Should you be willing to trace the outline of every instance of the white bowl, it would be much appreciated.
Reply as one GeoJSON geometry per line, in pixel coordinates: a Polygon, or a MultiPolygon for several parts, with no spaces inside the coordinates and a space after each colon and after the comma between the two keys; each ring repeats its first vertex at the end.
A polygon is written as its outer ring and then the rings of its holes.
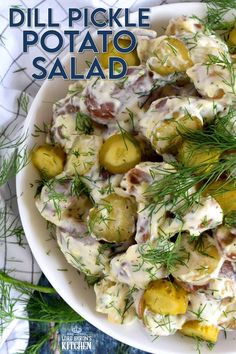
{"type": "MultiPolygon", "coordinates": [[[[111,324],[106,320],[106,316],[100,314],[95,311],[95,297],[93,288],[88,288],[87,284],[84,280],[84,276],[78,274],[77,270],[68,264],[60,250],[58,249],[56,241],[50,237],[49,232],[46,227],[46,222],[41,216],[35,206],[34,199],[36,188],[35,180],[40,177],[30,163],[17,175],[17,192],[20,215],[27,239],[36,260],[44,273],[52,285],[66,302],[77,312],[88,321],[99,329],[118,340],[132,346],[148,352],[162,354],[184,353],[189,354],[196,354],[196,343],[192,340],[177,334],[173,336],[159,338],[154,341],[138,320],[132,324],[123,326],[111,324]],[[31,182],[35,185],[30,187],[31,182]],[[68,271],[60,271],[66,269],[68,271]]],[[[25,129],[29,132],[27,143],[29,147],[43,142],[44,137],[35,138],[31,135],[35,130],[34,125],[42,126],[43,122],[50,122],[52,115],[52,104],[59,99],[64,97],[70,82],[62,79],[57,79],[45,81],[34,100],[25,123],[25,129]]],[[[151,9],[151,18],[152,28],[161,32],[162,27],[166,25],[171,18],[183,15],[192,15],[203,16],[206,11],[205,5],[198,3],[183,3],[179,4],[174,4],[157,7],[151,9]]],[[[202,353],[214,353],[235,354],[235,332],[228,332],[226,341],[221,334],[219,341],[211,352],[205,346],[202,353]]],[[[92,60],[93,54],[86,53],[81,55],[88,60],[92,60]]],[[[86,68],[80,61],[78,67],[79,72],[86,68]]],[[[136,14],[132,14],[131,20],[136,19],[136,14]]],[[[64,61],[68,65],[69,54],[64,61]]],[[[96,43],[100,44],[99,39],[96,43]]]]}

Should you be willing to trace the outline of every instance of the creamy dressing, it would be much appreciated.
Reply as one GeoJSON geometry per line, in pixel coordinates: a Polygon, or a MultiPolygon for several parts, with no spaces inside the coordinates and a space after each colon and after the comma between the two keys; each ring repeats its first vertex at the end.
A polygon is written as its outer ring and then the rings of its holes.
{"type": "MultiPolygon", "coordinates": [[[[132,322],[137,316],[153,336],[172,335],[188,321],[193,320],[231,330],[236,328],[236,266],[236,229],[223,226],[223,211],[215,199],[210,196],[202,196],[179,217],[178,209],[182,206],[181,200],[173,202],[173,195],[164,195],[162,205],[152,205],[149,187],[156,181],[161,181],[167,173],[176,172],[172,164],[176,162],[176,153],[182,141],[175,142],[165,136],[170,130],[179,137],[175,126],[185,117],[184,126],[194,120],[194,129],[200,129],[214,122],[215,115],[226,113],[235,96],[236,87],[230,71],[224,65],[214,64],[208,65],[209,55],[223,58],[232,64],[226,44],[215,35],[207,31],[197,19],[183,16],[171,20],[164,35],[159,38],[154,30],[137,29],[133,31],[138,39],[137,52],[142,65],[128,68],[127,76],[121,80],[93,79],[70,85],[67,96],[53,105],[53,116],[50,134],[50,141],[61,146],[67,155],[64,171],[53,180],[49,180],[36,198],[36,206],[43,217],[56,226],[57,242],[69,264],[89,276],[95,276],[99,280],[94,286],[97,311],[107,315],[109,321],[119,324],[132,322]],[[109,243],[102,237],[98,240],[88,229],[89,211],[112,193],[125,197],[132,197],[136,203],[137,213],[133,218],[136,222],[129,239],[122,243],[109,243]],[[111,135],[130,132],[144,150],[142,161],[124,174],[111,174],[99,165],[99,152],[102,145],[111,135]],[[143,295],[150,282],[167,277],[187,290],[189,301],[187,311],[184,315],[163,315],[153,312],[144,305],[143,295]],[[176,71],[167,75],[158,73],[159,57],[165,58],[167,54],[171,56],[176,71]],[[84,133],[77,126],[79,115],[91,118],[91,134],[84,133]],[[78,196],[73,189],[73,179],[76,175],[89,190],[89,197],[83,193],[78,196]],[[161,44],[168,38],[174,40],[180,52],[171,53],[174,49],[161,44]],[[155,155],[154,160],[147,158],[150,148],[155,155]],[[177,69],[185,66],[190,68],[184,71],[177,69]],[[167,127],[173,121],[174,126],[167,127]]],[[[195,185],[186,192],[188,198],[197,190],[195,185]]],[[[102,220],[110,217],[106,208],[101,213],[102,220]]],[[[228,128],[236,131],[235,116],[228,128]]]]}
{"type": "Polygon", "coordinates": [[[188,76],[193,82],[196,88],[200,94],[204,97],[208,98],[219,99],[223,98],[227,102],[232,102],[234,98],[235,94],[234,93],[236,89],[236,83],[231,81],[232,79],[231,75],[229,71],[225,66],[220,65],[216,64],[212,64],[208,66],[200,63],[195,65],[186,71],[188,76]]]}
{"type": "Polygon", "coordinates": [[[108,321],[118,324],[124,324],[132,322],[135,318],[135,313],[132,298],[129,291],[130,290],[128,286],[124,284],[118,283],[114,283],[108,280],[104,279],[100,283],[95,284],[94,288],[96,296],[96,309],[97,311],[108,315],[108,321]]]}
{"type": "Polygon", "coordinates": [[[145,325],[151,333],[152,335],[157,336],[164,336],[173,335],[177,330],[182,328],[183,325],[186,321],[186,316],[184,315],[164,315],[156,314],[152,312],[148,309],[146,308],[144,311],[143,317],[143,321],[145,325]]]}
{"type": "MultiPolygon", "coordinates": [[[[134,245],[129,247],[127,251],[123,254],[113,258],[111,261],[111,272],[112,276],[120,282],[127,284],[132,287],[134,286],[141,289],[145,288],[149,282],[153,280],[162,278],[167,276],[168,274],[166,270],[162,265],[157,263],[153,264],[147,261],[144,262],[140,252],[140,245],[134,245]]],[[[150,250],[150,246],[146,243],[142,245],[142,252],[146,252],[150,250]]]]}
{"type": "Polygon", "coordinates": [[[223,257],[221,257],[218,253],[216,249],[216,244],[213,238],[207,235],[205,237],[205,241],[204,246],[197,246],[193,241],[191,242],[187,234],[182,234],[180,248],[185,250],[185,252],[188,252],[188,258],[183,264],[177,265],[175,269],[173,270],[172,275],[177,279],[184,282],[190,283],[194,285],[203,285],[209,283],[210,279],[217,277],[224,261],[223,257]]]}
{"type": "Polygon", "coordinates": [[[209,324],[216,325],[219,321],[219,319],[226,307],[226,306],[222,304],[221,300],[209,298],[205,294],[198,292],[189,295],[190,301],[190,305],[187,312],[187,316],[188,316],[190,320],[198,320],[202,321],[202,324],[209,324]]]}
{"type": "Polygon", "coordinates": [[[69,231],[62,228],[57,228],[57,241],[59,246],[61,250],[65,256],[67,261],[74,267],[89,276],[95,275],[96,276],[102,276],[107,269],[109,265],[109,251],[101,252],[101,244],[92,237],[86,236],[82,237],[78,234],[73,236],[69,231]]]}

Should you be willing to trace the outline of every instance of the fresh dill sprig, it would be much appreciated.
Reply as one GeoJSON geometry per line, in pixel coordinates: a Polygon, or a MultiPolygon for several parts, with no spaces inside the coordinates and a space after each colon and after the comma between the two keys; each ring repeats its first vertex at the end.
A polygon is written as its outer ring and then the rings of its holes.
{"type": "Polygon", "coordinates": [[[233,211],[224,216],[223,223],[225,225],[228,227],[236,227],[236,211],[233,211]]]}
{"type": "MultiPolygon", "coordinates": [[[[4,185],[8,180],[16,175],[22,168],[26,166],[29,161],[29,154],[26,147],[25,142],[27,138],[27,133],[16,137],[11,139],[7,134],[5,129],[0,132],[0,149],[1,153],[0,162],[0,186],[4,185]]],[[[15,125],[12,131],[13,133],[16,128],[15,125]]]]}
{"type": "Polygon", "coordinates": [[[49,300],[40,292],[36,292],[31,298],[27,306],[28,316],[30,316],[26,319],[30,320],[28,321],[49,323],[53,322],[61,324],[64,323],[68,323],[79,322],[83,321],[82,317],[73,310],[63,299],[58,296],[54,296],[49,300]]]}
{"type": "Polygon", "coordinates": [[[43,335],[39,336],[39,333],[37,333],[37,337],[38,337],[40,338],[33,344],[29,345],[26,349],[23,354],[37,354],[41,353],[42,350],[44,345],[53,339],[53,341],[50,346],[53,349],[59,343],[55,343],[57,336],[56,338],[56,333],[57,333],[60,327],[60,324],[54,324],[53,326],[49,328],[49,331],[43,335]]]}
{"type": "MultiPolygon", "coordinates": [[[[236,155],[229,155],[226,159],[219,162],[211,163],[211,169],[206,169],[209,167],[209,163],[203,163],[198,166],[187,167],[178,162],[173,162],[170,164],[171,168],[165,168],[157,167],[152,169],[156,175],[163,177],[153,181],[149,186],[144,194],[149,200],[146,206],[151,213],[156,211],[163,206],[167,206],[169,211],[173,211],[176,215],[180,217],[187,212],[190,207],[199,203],[201,197],[211,184],[219,179],[224,173],[234,171],[236,164],[236,155]]],[[[225,182],[217,191],[218,194],[230,189],[225,182]]],[[[227,182],[231,181],[234,183],[230,188],[236,187],[235,180],[234,178],[229,176],[227,182]]]]}
{"type": "Polygon", "coordinates": [[[131,133],[130,133],[124,128],[120,125],[119,121],[116,121],[118,127],[120,131],[120,133],[122,137],[126,150],[128,150],[127,141],[128,140],[130,140],[133,144],[138,145],[139,145],[137,140],[135,139],[131,133]]]}
{"type": "Polygon", "coordinates": [[[0,281],[1,304],[0,309],[0,333],[3,333],[4,329],[15,319],[26,320],[34,322],[49,323],[53,322],[59,324],[66,323],[79,322],[83,321],[80,315],[75,312],[63,299],[58,296],[53,288],[45,287],[38,285],[33,285],[29,283],[15,279],[6,274],[2,273],[0,281]],[[24,312],[20,312],[17,310],[20,304],[27,309],[28,315],[24,312]],[[28,300],[31,295],[30,301],[28,300]]]}
{"type": "Polygon", "coordinates": [[[35,127],[34,133],[31,135],[34,137],[39,137],[41,133],[42,134],[43,134],[47,135],[50,131],[50,127],[48,123],[47,125],[44,121],[43,123],[43,127],[41,129],[38,125],[34,124],[34,129],[35,127]]]}
{"type": "MultiPolygon", "coordinates": [[[[211,184],[222,177],[226,178],[226,182],[232,182],[232,187],[234,187],[236,182],[234,174],[236,163],[236,154],[229,152],[236,151],[236,139],[233,128],[236,120],[234,109],[229,109],[229,112],[223,116],[218,115],[215,119],[215,124],[210,125],[204,130],[200,130],[194,131],[184,127],[179,127],[179,133],[185,141],[190,142],[191,154],[193,155],[199,151],[210,151],[215,150],[221,155],[218,161],[210,161],[203,162],[198,165],[186,166],[180,162],[171,162],[168,167],[158,167],[152,168],[153,181],[149,186],[144,194],[149,200],[146,207],[152,212],[163,206],[167,206],[169,210],[174,212],[181,217],[190,207],[199,202],[200,198],[211,184]]],[[[223,184],[216,193],[221,193],[225,191],[226,185],[223,184]]],[[[192,159],[190,154],[189,159],[192,159]]]]}
{"type": "Polygon", "coordinates": [[[100,276],[92,275],[88,275],[84,274],[84,278],[88,285],[91,286],[92,286],[97,283],[101,280],[101,277],[100,276]]]}
{"type": "Polygon", "coordinates": [[[205,25],[210,31],[220,30],[230,29],[234,21],[228,21],[224,20],[224,17],[230,12],[234,9],[236,9],[236,4],[235,0],[206,0],[204,1],[207,5],[207,14],[205,19],[203,20],[205,25]]]}
{"type": "Polygon", "coordinates": [[[28,114],[29,104],[29,97],[26,93],[26,92],[23,91],[20,96],[17,100],[18,104],[18,107],[21,108],[24,113],[28,114]]]}
{"type": "Polygon", "coordinates": [[[25,141],[27,137],[27,134],[23,134],[20,138],[18,136],[12,139],[11,139],[5,135],[4,131],[0,131],[0,150],[7,149],[15,149],[20,147],[25,141]]]}
{"type": "Polygon", "coordinates": [[[85,182],[85,178],[84,178],[78,174],[76,174],[73,179],[71,185],[71,194],[76,196],[78,198],[83,194],[89,197],[91,192],[89,187],[88,186],[85,182]]]}
{"type": "Polygon", "coordinates": [[[4,205],[0,210],[0,240],[1,238],[5,239],[12,236],[15,236],[16,238],[17,243],[21,246],[23,246],[22,242],[22,238],[24,234],[24,232],[23,228],[20,223],[20,219],[19,215],[14,215],[10,210],[7,205],[4,205]]]}
{"type": "Polygon", "coordinates": [[[41,285],[35,285],[25,281],[21,281],[14,278],[2,271],[0,271],[0,281],[10,284],[16,289],[19,291],[23,292],[32,291],[39,291],[45,293],[52,294],[56,294],[56,292],[53,288],[49,287],[39,286],[41,285]]]}
{"type": "Polygon", "coordinates": [[[94,129],[93,128],[91,117],[83,113],[79,112],[77,112],[76,117],[76,130],[80,132],[80,133],[87,134],[89,135],[93,133],[94,129]]]}
{"type": "Polygon", "coordinates": [[[130,347],[127,345],[123,343],[119,342],[118,341],[117,346],[115,350],[115,353],[113,354],[130,354],[131,347],[130,347]]]}
{"type": "Polygon", "coordinates": [[[221,66],[227,70],[229,74],[229,80],[225,79],[224,75],[216,74],[223,80],[221,81],[230,88],[232,94],[236,94],[235,90],[236,78],[236,71],[232,61],[229,59],[227,53],[220,52],[219,55],[208,54],[208,59],[206,63],[205,64],[208,68],[212,65],[217,65],[221,66]]]}
{"type": "Polygon", "coordinates": [[[186,265],[189,258],[189,253],[182,247],[180,247],[181,235],[180,233],[177,238],[175,243],[170,242],[165,239],[160,239],[157,246],[150,245],[150,249],[146,249],[143,245],[140,245],[138,249],[143,262],[147,262],[154,265],[159,264],[163,265],[170,273],[174,270],[176,266],[181,265],[186,265]]]}
{"type": "Polygon", "coordinates": [[[202,352],[202,348],[205,344],[207,347],[210,351],[214,349],[215,343],[207,341],[204,340],[198,337],[194,336],[193,338],[196,342],[196,353],[200,354],[204,354],[202,352]]]}
{"type": "Polygon", "coordinates": [[[13,177],[22,169],[29,163],[29,154],[26,147],[22,147],[16,151],[11,155],[2,157],[1,161],[0,159],[1,164],[0,171],[0,186],[4,185],[9,179],[13,177]]]}
{"type": "Polygon", "coordinates": [[[69,179],[64,177],[59,179],[54,178],[49,180],[46,180],[42,183],[44,183],[44,186],[46,186],[48,190],[47,189],[47,194],[48,198],[46,202],[45,203],[45,207],[48,202],[52,202],[54,208],[57,215],[60,220],[61,216],[61,211],[62,213],[61,206],[61,202],[66,202],[67,200],[67,196],[62,192],[58,192],[55,187],[55,184],[58,183],[66,183],[68,180],[69,179]]]}
{"type": "Polygon", "coordinates": [[[193,149],[193,153],[199,149],[206,151],[210,151],[215,150],[221,153],[232,150],[230,151],[236,150],[236,137],[234,133],[234,124],[236,127],[236,110],[230,106],[227,114],[223,115],[217,114],[215,117],[214,123],[209,125],[206,129],[202,130],[193,130],[183,126],[178,127],[178,131],[179,135],[185,140],[183,141],[188,141],[193,149]]]}

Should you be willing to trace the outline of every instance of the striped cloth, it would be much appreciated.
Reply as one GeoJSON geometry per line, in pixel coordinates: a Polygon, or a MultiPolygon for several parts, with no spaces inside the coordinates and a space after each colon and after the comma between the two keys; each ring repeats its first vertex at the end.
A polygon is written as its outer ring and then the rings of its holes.
{"type": "MultiPolygon", "coordinates": [[[[32,58],[38,56],[45,56],[48,62],[47,66],[49,70],[58,53],[51,55],[42,51],[38,44],[30,48],[29,53],[23,53],[22,46],[22,32],[26,27],[14,28],[9,28],[9,9],[12,5],[25,11],[28,7],[33,8],[39,8],[41,19],[46,21],[47,8],[54,8],[54,18],[60,25],[59,31],[63,31],[67,25],[68,7],[77,7],[81,9],[85,7],[95,8],[97,7],[128,8],[132,11],[136,11],[138,7],[150,7],[179,1],[167,0],[68,0],[27,0],[5,0],[0,2],[0,56],[1,60],[0,71],[0,140],[8,144],[17,140],[30,106],[42,83],[33,79],[31,75],[34,71],[32,64],[32,58]]],[[[38,283],[41,272],[29,248],[20,223],[16,202],[15,183],[14,177],[0,188],[0,269],[19,279],[34,283],[38,283]]],[[[16,354],[25,350],[28,340],[29,325],[27,321],[15,319],[9,323],[3,323],[2,317],[0,320],[2,328],[0,342],[0,354],[16,354]]],[[[14,147],[0,150],[0,165],[4,163],[5,157],[14,153],[14,147]]],[[[15,314],[25,317],[24,306],[19,303],[14,306],[15,314]]],[[[60,58],[68,52],[68,44],[66,44],[59,53],[60,58]]],[[[1,282],[1,300],[4,304],[4,284],[1,282]]],[[[16,298],[20,295],[11,289],[11,298],[16,298]]],[[[39,33],[46,30],[39,28],[31,28],[39,33]]],[[[82,30],[82,26],[78,23],[74,29],[82,30]]]]}

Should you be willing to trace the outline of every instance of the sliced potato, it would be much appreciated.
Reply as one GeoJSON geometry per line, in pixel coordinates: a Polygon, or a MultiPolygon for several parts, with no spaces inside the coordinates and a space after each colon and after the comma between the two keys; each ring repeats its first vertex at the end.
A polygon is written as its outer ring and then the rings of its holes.
{"type": "Polygon", "coordinates": [[[157,313],[163,315],[176,315],[185,314],[187,310],[188,304],[188,297],[187,293],[184,289],[177,285],[176,285],[169,281],[164,279],[162,279],[151,282],[148,287],[145,291],[143,296],[143,300],[144,306],[147,306],[152,312],[157,313]]]}
{"type": "Polygon", "coordinates": [[[188,50],[182,41],[174,37],[166,37],[156,45],[151,57],[148,62],[151,69],[159,74],[165,76],[177,72],[183,72],[190,68],[193,64],[189,55],[189,51],[188,50]]]}
{"type": "Polygon", "coordinates": [[[151,142],[157,152],[162,153],[169,153],[167,152],[177,153],[176,149],[180,146],[184,139],[179,134],[178,130],[183,126],[192,130],[197,130],[202,128],[202,123],[199,118],[194,116],[190,118],[191,117],[187,116],[174,117],[170,119],[166,119],[157,124],[153,131],[151,138],[151,142]]]}
{"type": "Polygon", "coordinates": [[[225,215],[233,211],[236,211],[236,184],[235,184],[231,182],[227,182],[223,180],[219,180],[217,181],[212,183],[207,190],[208,195],[209,194],[218,202],[222,209],[225,215]]]}
{"type": "Polygon", "coordinates": [[[217,340],[219,332],[219,329],[213,325],[205,325],[203,324],[199,321],[189,321],[185,323],[180,331],[183,334],[187,336],[200,338],[200,339],[211,342],[215,343],[217,340]]]}
{"type": "Polygon", "coordinates": [[[35,167],[40,171],[40,173],[45,175],[50,178],[54,177],[59,174],[63,171],[66,155],[60,146],[54,145],[44,144],[33,150],[31,158],[32,158],[32,162],[35,167]]]}
{"type": "Polygon", "coordinates": [[[189,256],[187,260],[182,264],[178,264],[175,268],[171,273],[178,281],[181,281],[195,285],[203,285],[209,282],[211,275],[222,263],[222,259],[216,247],[214,239],[210,236],[206,234],[203,234],[197,238],[192,241],[187,234],[183,234],[179,244],[179,249],[185,250],[189,256]]]}
{"type": "Polygon", "coordinates": [[[132,168],[141,161],[141,150],[138,143],[126,134],[117,134],[108,138],[102,146],[99,155],[99,159],[101,166],[105,167],[110,173],[124,173],[132,168]]]}
{"type": "MultiPolygon", "coordinates": [[[[109,63],[109,58],[112,57],[117,57],[121,58],[125,60],[128,66],[138,66],[140,63],[137,53],[136,49],[135,49],[129,53],[122,53],[116,50],[114,46],[112,41],[111,40],[108,44],[108,52],[106,53],[102,53],[101,56],[101,63],[103,68],[107,70],[109,63]]],[[[128,38],[120,38],[119,41],[119,45],[123,48],[127,48],[130,44],[130,39],[128,38]]],[[[117,62],[116,67],[119,67],[119,64],[117,62]]]]}
{"type": "Polygon", "coordinates": [[[187,141],[185,141],[181,146],[178,152],[178,160],[183,163],[186,167],[199,167],[198,172],[198,173],[207,172],[211,171],[212,167],[213,164],[219,160],[220,154],[219,152],[215,150],[207,151],[203,149],[195,149],[194,145],[187,141]]]}
{"type": "Polygon", "coordinates": [[[122,242],[127,240],[133,235],[135,230],[136,210],[136,204],[134,198],[124,197],[118,195],[114,193],[108,196],[100,201],[95,207],[90,210],[88,223],[90,232],[98,239],[103,239],[109,242],[122,242]]]}
{"type": "Polygon", "coordinates": [[[86,174],[95,164],[98,160],[98,153],[100,148],[102,144],[102,137],[94,135],[86,135],[84,134],[77,137],[72,146],[70,150],[67,158],[67,162],[65,168],[67,175],[73,175],[77,174],[82,175],[86,174]]]}

